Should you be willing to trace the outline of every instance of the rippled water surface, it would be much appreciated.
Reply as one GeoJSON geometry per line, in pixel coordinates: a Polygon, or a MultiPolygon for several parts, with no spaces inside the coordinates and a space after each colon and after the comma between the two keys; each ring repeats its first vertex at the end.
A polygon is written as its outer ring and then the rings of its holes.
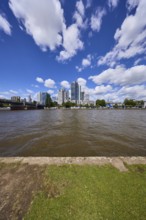
{"type": "Polygon", "coordinates": [[[142,156],[146,156],[146,110],[38,110],[34,111],[0,111],[0,156],[135,156],[133,155],[142,156]]]}

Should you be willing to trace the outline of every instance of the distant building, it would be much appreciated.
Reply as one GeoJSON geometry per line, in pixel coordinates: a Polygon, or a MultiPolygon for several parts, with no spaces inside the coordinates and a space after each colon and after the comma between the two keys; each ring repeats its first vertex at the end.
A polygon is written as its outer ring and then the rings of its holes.
{"type": "Polygon", "coordinates": [[[146,108],[146,101],[144,101],[144,103],[143,108],[146,108]]]}
{"type": "Polygon", "coordinates": [[[85,94],[84,97],[84,101],[88,102],[89,100],[89,94],[85,94]]]}
{"type": "Polygon", "coordinates": [[[20,102],[20,98],[21,100],[20,96],[12,96],[11,99],[11,101],[18,102],[20,102]]]}
{"type": "Polygon", "coordinates": [[[41,105],[46,105],[46,101],[48,94],[47,92],[40,92],[39,94],[38,92],[37,98],[37,102],[41,105]]]}
{"type": "Polygon", "coordinates": [[[66,102],[69,101],[69,91],[68,91],[64,89],[60,89],[58,93],[58,104],[61,105],[66,102]]]}
{"type": "Polygon", "coordinates": [[[29,95],[28,98],[28,102],[31,103],[32,101],[31,95],[29,95]]]}
{"type": "Polygon", "coordinates": [[[23,102],[24,105],[26,102],[26,98],[23,98],[19,101],[23,102]]]}
{"type": "Polygon", "coordinates": [[[83,92],[81,92],[81,104],[85,105],[89,104],[88,105],[92,104],[90,102],[89,96],[90,95],[84,92],[84,95],[83,92]]]}
{"type": "Polygon", "coordinates": [[[80,100],[83,101],[84,101],[85,97],[85,92],[80,92],[81,95],[80,100]]]}

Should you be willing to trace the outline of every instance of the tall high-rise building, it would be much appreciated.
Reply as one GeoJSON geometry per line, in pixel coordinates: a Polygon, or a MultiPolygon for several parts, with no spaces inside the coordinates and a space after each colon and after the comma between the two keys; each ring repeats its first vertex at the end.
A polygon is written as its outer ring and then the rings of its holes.
{"type": "Polygon", "coordinates": [[[60,89],[58,93],[58,104],[61,105],[66,102],[69,101],[69,92],[68,91],[64,89],[60,89]]]}
{"type": "Polygon", "coordinates": [[[48,93],[46,92],[41,92],[39,93],[38,94],[37,99],[38,103],[42,105],[46,105],[46,102],[48,93]]]}
{"type": "Polygon", "coordinates": [[[84,96],[84,99],[87,103],[89,100],[89,94],[86,93],[84,96]]]}
{"type": "Polygon", "coordinates": [[[29,95],[28,98],[28,102],[31,103],[32,101],[31,95],[29,95]]]}
{"type": "Polygon", "coordinates": [[[85,92],[82,92],[81,90],[80,95],[81,95],[80,98],[81,101],[84,101],[85,96],[85,92]]]}
{"type": "Polygon", "coordinates": [[[78,102],[80,98],[80,87],[78,83],[79,82],[74,81],[76,82],[72,82],[71,85],[71,101],[72,101],[76,103],[78,103],[78,102]]]}

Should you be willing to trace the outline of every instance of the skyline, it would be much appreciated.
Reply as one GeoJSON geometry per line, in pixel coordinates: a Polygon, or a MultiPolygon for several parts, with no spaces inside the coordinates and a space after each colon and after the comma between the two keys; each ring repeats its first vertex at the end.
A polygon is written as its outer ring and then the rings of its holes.
{"type": "Polygon", "coordinates": [[[145,16],[146,0],[107,0],[103,1],[87,0],[70,1],[64,0],[42,0],[41,3],[34,0],[6,0],[1,0],[0,5],[0,98],[8,98],[15,95],[19,95],[24,98],[31,95],[35,100],[39,91],[47,92],[52,96],[58,95],[58,90],[62,87],[69,89],[71,81],[77,81],[82,87],[84,91],[90,95],[90,99],[96,100],[102,98],[106,100],[117,101],[122,101],[126,98],[142,99],[146,101],[146,23],[145,16]]]}

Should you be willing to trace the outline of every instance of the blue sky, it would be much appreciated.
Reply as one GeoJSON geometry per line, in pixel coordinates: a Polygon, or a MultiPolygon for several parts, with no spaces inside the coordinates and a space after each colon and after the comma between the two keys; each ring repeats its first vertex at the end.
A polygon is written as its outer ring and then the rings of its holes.
{"type": "Polygon", "coordinates": [[[56,96],[58,90],[62,87],[69,89],[71,82],[77,80],[81,85],[83,90],[90,95],[90,99],[98,99],[102,98],[113,101],[121,101],[126,98],[141,99],[146,100],[146,4],[146,0],[63,0],[43,0],[39,1],[33,0],[0,0],[0,98],[9,98],[15,95],[19,95],[24,98],[30,94],[35,100],[36,94],[40,91],[48,91],[52,96],[56,96]]]}

